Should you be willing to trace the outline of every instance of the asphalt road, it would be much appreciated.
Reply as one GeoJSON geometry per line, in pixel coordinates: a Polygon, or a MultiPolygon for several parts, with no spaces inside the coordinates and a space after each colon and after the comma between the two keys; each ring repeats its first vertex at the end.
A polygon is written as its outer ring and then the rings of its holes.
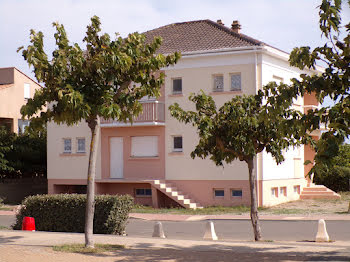
{"type": "MultiPolygon", "coordinates": [[[[264,240],[307,241],[314,241],[317,232],[318,221],[271,221],[265,220],[261,221],[262,235],[264,240]]],[[[253,233],[250,220],[213,220],[218,238],[222,240],[253,240],[253,233]]],[[[206,221],[178,222],[163,221],[162,223],[165,234],[168,238],[181,239],[191,239],[196,240],[202,239],[204,234],[206,221]]],[[[331,240],[337,241],[350,241],[350,221],[326,221],[327,230],[331,240]]],[[[152,236],[153,229],[155,222],[135,219],[130,219],[126,229],[127,236],[136,237],[148,237],[152,236]]]]}
{"type": "MultiPolygon", "coordinates": [[[[265,240],[305,241],[310,241],[314,240],[317,232],[317,221],[277,221],[261,220],[262,235],[265,240]]],[[[253,234],[250,220],[213,220],[218,237],[222,240],[253,240],[253,234]]],[[[205,229],[206,221],[186,221],[184,222],[162,221],[164,231],[168,238],[179,239],[199,240],[203,237],[205,229]]],[[[150,221],[135,219],[130,219],[126,229],[127,236],[136,237],[151,237],[153,232],[155,221],[150,221]]],[[[350,241],[350,221],[326,221],[327,230],[331,240],[338,241],[350,241]]],[[[15,222],[14,216],[0,215],[0,226],[4,226],[8,227],[15,222]]]]}

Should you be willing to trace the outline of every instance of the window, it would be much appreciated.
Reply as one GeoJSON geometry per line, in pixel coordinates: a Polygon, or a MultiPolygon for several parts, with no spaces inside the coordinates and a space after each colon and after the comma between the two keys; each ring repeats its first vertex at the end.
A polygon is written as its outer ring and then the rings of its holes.
{"type": "Polygon", "coordinates": [[[214,189],[214,196],[217,197],[224,197],[224,189],[214,189]]]}
{"type": "Polygon", "coordinates": [[[172,89],[173,94],[182,94],[182,80],[181,78],[177,78],[172,80],[173,82],[173,91],[172,89]]]}
{"type": "Polygon", "coordinates": [[[86,148],[85,147],[85,138],[77,138],[77,153],[85,153],[86,148]]]}
{"type": "Polygon", "coordinates": [[[30,97],[30,84],[26,83],[24,85],[24,99],[29,99],[30,97]]]}
{"type": "Polygon", "coordinates": [[[294,193],[299,194],[300,194],[300,185],[297,185],[293,187],[294,191],[294,193]]]}
{"type": "Polygon", "coordinates": [[[280,187],[280,195],[287,196],[287,188],[285,187],[280,187]]]}
{"type": "Polygon", "coordinates": [[[271,193],[272,197],[278,197],[278,188],[276,187],[272,188],[271,189],[271,193]]]}
{"type": "Polygon", "coordinates": [[[241,91],[241,74],[232,74],[231,77],[231,91],[241,91]]]}
{"type": "Polygon", "coordinates": [[[173,151],[178,152],[182,152],[183,150],[183,140],[182,136],[174,136],[173,139],[173,151]]]}
{"type": "Polygon", "coordinates": [[[150,189],[145,189],[141,188],[143,189],[137,189],[135,190],[136,196],[146,197],[147,195],[147,197],[152,195],[152,190],[150,189]]]}
{"type": "Polygon", "coordinates": [[[213,79],[214,83],[212,84],[214,84],[213,89],[214,92],[219,92],[224,90],[224,80],[223,75],[215,75],[213,79]]]}
{"type": "Polygon", "coordinates": [[[136,136],[131,138],[131,156],[134,157],[157,157],[158,155],[158,137],[156,136],[136,136]]]}
{"type": "Polygon", "coordinates": [[[242,197],[242,189],[233,189],[231,190],[232,194],[232,197],[242,197]]]}
{"type": "Polygon", "coordinates": [[[64,138],[64,153],[71,153],[72,151],[72,145],[71,140],[70,138],[66,138],[65,140],[64,138]]]}
{"type": "Polygon", "coordinates": [[[31,121],[19,119],[18,122],[18,133],[20,134],[24,134],[25,131],[28,126],[29,126],[30,122],[31,121]]]}

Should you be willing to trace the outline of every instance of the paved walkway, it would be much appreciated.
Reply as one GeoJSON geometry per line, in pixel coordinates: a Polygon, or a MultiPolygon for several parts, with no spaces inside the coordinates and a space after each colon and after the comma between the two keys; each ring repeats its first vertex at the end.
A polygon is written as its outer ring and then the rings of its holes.
{"type": "Polygon", "coordinates": [[[0,231],[0,262],[44,262],[48,261],[52,262],[71,261],[78,262],[82,261],[86,262],[133,261],[177,261],[181,262],[194,261],[224,261],[282,261],[349,261],[350,253],[350,242],[317,243],[309,242],[251,242],[247,241],[235,242],[203,241],[183,240],[149,238],[136,238],[106,235],[94,235],[96,243],[104,243],[125,245],[125,249],[103,254],[78,254],[62,253],[53,251],[51,246],[67,243],[83,243],[85,235],[76,233],[29,232],[17,231],[0,231]]]}

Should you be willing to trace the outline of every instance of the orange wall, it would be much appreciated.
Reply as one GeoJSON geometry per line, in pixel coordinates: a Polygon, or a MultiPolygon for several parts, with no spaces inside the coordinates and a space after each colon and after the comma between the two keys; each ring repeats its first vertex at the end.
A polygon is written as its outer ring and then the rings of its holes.
{"type": "MultiPolygon", "coordinates": [[[[309,161],[313,162],[307,165],[304,165],[304,175],[306,176],[310,170],[313,166],[314,159],[315,155],[315,151],[308,145],[305,145],[304,148],[304,161],[311,160],[309,161]]],[[[318,140],[318,138],[317,136],[313,136],[311,137],[315,140],[318,140]]]]}
{"type": "Polygon", "coordinates": [[[129,127],[107,128],[101,128],[101,175],[102,179],[106,179],[110,178],[110,154],[109,141],[111,137],[123,137],[124,159],[124,165],[123,169],[124,175],[124,179],[132,179],[136,180],[149,179],[161,179],[165,177],[165,147],[164,143],[165,139],[165,128],[161,126],[151,126],[147,127],[129,127]],[[158,136],[158,150],[159,156],[151,158],[131,158],[131,136],[158,136]]]}

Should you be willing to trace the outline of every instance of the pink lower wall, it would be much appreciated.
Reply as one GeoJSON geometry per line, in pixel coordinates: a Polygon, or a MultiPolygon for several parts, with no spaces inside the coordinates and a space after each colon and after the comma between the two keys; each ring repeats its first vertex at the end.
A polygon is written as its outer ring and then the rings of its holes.
{"type": "Polygon", "coordinates": [[[124,173],[124,179],[142,180],[143,179],[163,179],[165,176],[165,128],[162,126],[147,126],[143,127],[126,127],[106,128],[102,128],[101,133],[101,175],[102,179],[106,179],[110,178],[110,146],[109,141],[111,137],[123,137],[124,159],[124,165],[123,169],[124,173]],[[149,158],[131,158],[131,136],[158,136],[158,147],[159,157],[149,158]]]}
{"type": "Polygon", "coordinates": [[[201,204],[203,206],[225,206],[250,205],[250,196],[249,181],[239,180],[166,180],[175,186],[186,195],[187,195],[196,202],[201,204]],[[243,197],[231,197],[231,189],[242,189],[243,197]],[[214,189],[224,189],[225,195],[224,197],[214,197],[214,189]]]}

